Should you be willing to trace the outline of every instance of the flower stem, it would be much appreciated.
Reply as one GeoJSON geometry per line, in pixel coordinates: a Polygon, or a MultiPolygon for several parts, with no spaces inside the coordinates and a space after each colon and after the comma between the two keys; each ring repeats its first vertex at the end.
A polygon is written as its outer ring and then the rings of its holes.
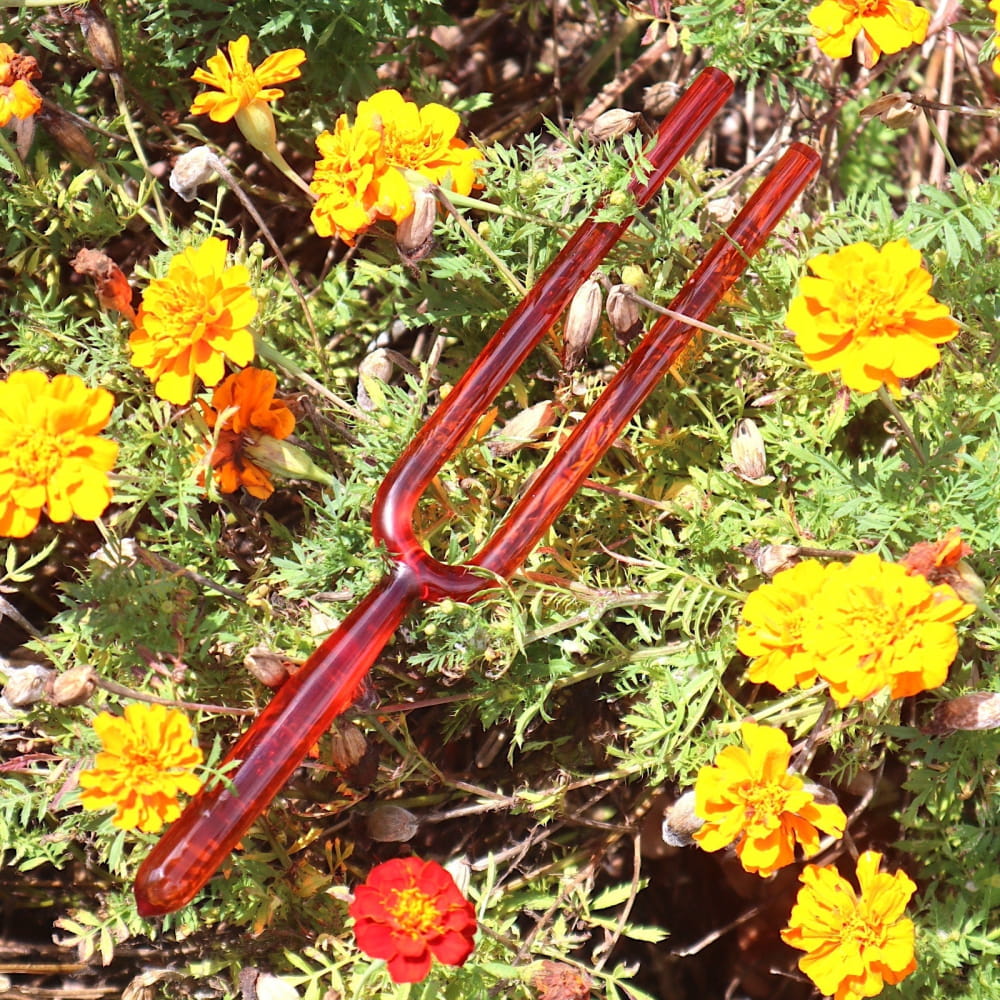
{"type": "Polygon", "coordinates": [[[886,408],[899,425],[903,433],[911,447],[920,465],[927,465],[926,457],[910,425],[886,389],[884,385],[880,385],[877,391],[880,399],[886,408]]]}

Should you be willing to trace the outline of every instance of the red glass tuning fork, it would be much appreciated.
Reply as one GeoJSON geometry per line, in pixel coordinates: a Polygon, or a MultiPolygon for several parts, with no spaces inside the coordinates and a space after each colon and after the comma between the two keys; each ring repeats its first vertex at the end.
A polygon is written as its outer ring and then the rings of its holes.
{"type": "MultiPolygon", "coordinates": [[[[393,559],[390,571],[282,687],[226,757],[222,765],[237,762],[226,782],[210,782],[194,797],[142,864],[134,886],[138,912],[147,917],[176,910],[193,898],[280,789],[317,740],[350,705],[357,688],[399,624],[418,603],[451,598],[466,601],[513,574],[685,347],[696,327],[662,315],[623,364],[600,397],[538,473],[479,552],[463,564],[444,564],[426,552],[412,525],[417,502],[440,469],[467,438],[479,418],[632,221],[599,222],[592,216],[578,229],[397,460],[378,491],[372,514],[373,535],[393,559]]],[[[809,146],[793,143],[671,302],[671,311],[704,322],[817,170],[820,158],[809,146]]],[[[731,95],[734,83],[720,70],[709,68],[701,73],[668,113],[647,156],[649,176],[633,179],[629,191],[641,208],[731,95]]]]}

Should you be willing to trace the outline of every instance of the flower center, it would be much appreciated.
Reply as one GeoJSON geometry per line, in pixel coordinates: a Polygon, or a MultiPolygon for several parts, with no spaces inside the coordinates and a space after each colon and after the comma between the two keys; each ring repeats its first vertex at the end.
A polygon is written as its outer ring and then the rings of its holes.
{"type": "Polygon", "coordinates": [[[845,922],[843,931],[844,939],[854,941],[862,952],[870,948],[880,948],[884,944],[885,934],[885,928],[878,926],[867,920],[862,912],[855,910],[845,922]]]}
{"type": "Polygon", "coordinates": [[[766,784],[753,783],[747,782],[741,787],[745,804],[745,814],[748,824],[758,824],[768,827],[775,825],[776,819],[784,812],[787,799],[787,790],[779,785],[770,783],[766,784]]]}
{"type": "Polygon", "coordinates": [[[417,888],[410,888],[397,892],[394,904],[389,908],[401,932],[413,938],[425,937],[430,932],[436,932],[440,922],[441,914],[433,898],[417,888]]]}
{"type": "Polygon", "coordinates": [[[63,450],[59,439],[48,433],[35,428],[25,428],[15,441],[7,456],[15,473],[24,481],[35,483],[44,483],[52,478],[64,460],[63,450]]]}

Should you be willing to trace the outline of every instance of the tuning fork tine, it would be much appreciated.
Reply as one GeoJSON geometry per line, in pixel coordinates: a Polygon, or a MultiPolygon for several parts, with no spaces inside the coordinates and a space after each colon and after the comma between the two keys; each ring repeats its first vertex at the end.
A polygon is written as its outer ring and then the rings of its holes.
{"type": "MultiPolygon", "coordinates": [[[[593,216],[581,226],[397,460],[377,493],[372,520],[374,538],[384,544],[393,563],[389,572],[276,694],[222,763],[240,762],[224,781],[209,783],[196,795],[142,864],[135,885],[138,912],[146,917],[182,907],[199,891],[334,719],[350,706],[355,690],[398,625],[419,602],[451,597],[466,601],[514,572],[661,378],[693,332],[692,325],[664,317],[654,324],[592,407],[539,473],[481,550],[465,565],[444,564],[430,556],[417,538],[411,521],[420,496],[566,305],[632,221],[600,222],[593,216]]],[[[806,146],[794,143],[683,287],[671,307],[699,323],[705,320],[818,168],[819,156],[806,146]]],[[[717,69],[704,70],[666,116],[648,158],[652,170],[645,179],[634,178],[629,190],[642,207],[732,93],[733,82],[717,69]]]]}

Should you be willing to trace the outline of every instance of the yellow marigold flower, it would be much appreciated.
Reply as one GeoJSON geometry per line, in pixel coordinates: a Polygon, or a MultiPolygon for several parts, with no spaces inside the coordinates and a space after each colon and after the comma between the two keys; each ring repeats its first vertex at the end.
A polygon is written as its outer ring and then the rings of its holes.
{"type": "Polygon", "coordinates": [[[822,613],[819,598],[828,573],[835,572],[840,568],[839,564],[824,565],[815,559],[809,559],[775,575],[771,583],[763,585],[750,594],[745,603],[737,636],[737,648],[753,660],[747,673],[752,683],[768,683],[784,692],[796,685],[808,686],[817,680],[817,660],[808,645],[814,618],[822,613]]]}
{"type": "MultiPolygon", "coordinates": [[[[995,20],[993,32],[1000,33],[1000,0],[990,0],[988,7],[990,11],[994,12],[995,20]]],[[[994,72],[1000,74],[1000,53],[995,58],[992,64],[992,68],[994,72]]]]}
{"type": "Polygon", "coordinates": [[[955,623],[974,612],[974,605],[963,602],[949,585],[932,586],[924,576],[908,574],[906,566],[882,561],[875,553],[859,556],[827,580],[821,594],[822,614],[816,617],[809,644],[815,654],[819,676],[829,682],[831,698],[842,708],[853,699],[865,700],[887,686],[893,698],[905,697],[942,685],[959,648],[955,623]]]}
{"type": "Polygon", "coordinates": [[[155,833],[181,813],[177,798],[180,793],[192,794],[200,788],[201,780],[191,772],[202,763],[203,757],[200,749],[192,743],[193,731],[187,718],[181,711],[157,704],[136,703],[125,707],[123,718],[103,712],[94,719],[93,726],[103,746],[92,769],[81,772],[79,782],[82,789],[81,802],[85,809],[98,810],[114,807],[116,812],[111,822],[120,829],[155,833]]]}
{"type": "Polygon", "coordinates": [[[810,366],[819,373],[840,369],[845,386],[863,392],[875,390],[883,383],[896,395],[902,378],[914,377],[940,361],[938,345],[953,339],[959,330],[946,305],[938,302],[928,293],[933,279],[922,264],[919,252],[904,239],[888,243],[880,250],[863,241],[811,259],[808,266],[816,277],[802,277],[799,294],[792,302],[785,320],[810,366]]]}
{"type": "Polygon", "coordinates": [[[820,4],[809,12],[808,17],[821,50],[833,58],[843,58],[851,55],[854,39],[863,31],[872,49],[871,66],[875,63],[883,52],[891,54],[925,40],[930,20],[930,12],[907,0],[823,0],[820,4]]]}
{"type": "Polygon", "coordinates": [[[859,1000],[879,994],[885,983],[896,984],[916,969],[914,950],[914,924],[902,914],[917,886],[902,871],[892,874],[879,872],[882,855],[868,850],[857,859],[857,876],[860,892],[856,894],[851,884],[833,868],[808,865],[800,876],[802,883],[787,926],[780,934],[788,945],[807,953],[799,959],[799,967],[816,985],[822,994],[838,1000],[859,1000]]]}
{"type": "Polygon", "coordinates": [[[38,78],[40,74],[35,57],[18,55],[7,43],[0,43],[0,127],[6,126],[12,118],[27,119],[39,111],[42,105],[41,97],[27,81],[38,78]]]}
{"type": "Polygon", "coordinates": [[[272,85],[298,79],[302,75],[299,66],[307,59],[303,49],[284,50],[270,55],[255,69],[248,61],[249,37],[244,35],[228,44],[228,59],[221,49],[206,61],[208,69],[197,68],[192,75],[193,80],[218,89],[221,93],[210,92],[197,95],[190,110],[194,115],[208,114],[212,121],[222,123],[232,119],[256,102],[268,102],[284,96],[284,91],[272,85]]]}
{"type": "Polygon", "coordinates": [[[265,499],[275,491],[268,472],[253,462],[245,449],[266,436],[283,440],[295,427],[295,418],[285,403],[274,398],[277,381],[274,373],[256,368],[247,368],[236,374],[228,376],[214,392],[211,406],[199,400],[205,420],[210,428],[216,428],[222,411],[236,409],[225,420],[217,434],[217,443],[210,460],[222,492],[234,492],[242,486],[253,496],[265,499]]]}
{"type": "Polygon", "coordinates": [[[706,821],[693,837],[706,851],[717,851],[732,844],[746,871],[765,877],[795,861],[795,844],[800,844],[806,857],[814,855],[820,848],[819,829],[833,836],[842,836],[847,819],[837,804],[818,804],[800,776],[788,772],[792,748],[782,730],[745,722],[739,730],[746,748],[731,746],[724,749],[713,764],[700,770],[695,785],[695,813],[706,821]]]}
{"type": "Polygon", "coordinates": [[[360,103],[353,127],[344,114],[338,118],[333,132],[325,131],[316,140],[321,157],[310,186],[318,199],[311,215],[318,234],[340,238],[351,244],[357,235],[378,219],[390,219],[398,223],[413,214],[414,196],[404,172],[409,171],[466,196],[478,182],[475,165],[480,153],[454,136],[461,121],[453,111],[435,103],[419,108],[393,90],[385,90],[360,103]]]}
{"type": "Polygon", "coordinates": [[[64,522],[75,516],[92,521],[102,514],[113,496],[107,473],[113,468],[118,452],[117,443],[98,436],[107,425],[114,402],[112,394],[101,388],[89,389],[81,379],[72,375],[57,375],[51,380],[41,371],[14,371],[0,386],[0,536],[24,537],[37,526],[43,507],[52,521],[64,522]]]}
{"type": "Polygon", "coordinates": [[[175,404],[184,404],[191,400],[196,375],[207,387],[215,386],[223,379],[225,358],[240,366],[248,364],[255,354],[253,337],[248,327],[257,312],[257,303],[248,285],[249,273],[244,266],[226,267],[227,244],[222,240],[211,236],[198,247],[190,247],[172,258],[166,276],[151,281],[144,295],[129,342],[132,364],[147,372],[159,397],[175,404]]]}

